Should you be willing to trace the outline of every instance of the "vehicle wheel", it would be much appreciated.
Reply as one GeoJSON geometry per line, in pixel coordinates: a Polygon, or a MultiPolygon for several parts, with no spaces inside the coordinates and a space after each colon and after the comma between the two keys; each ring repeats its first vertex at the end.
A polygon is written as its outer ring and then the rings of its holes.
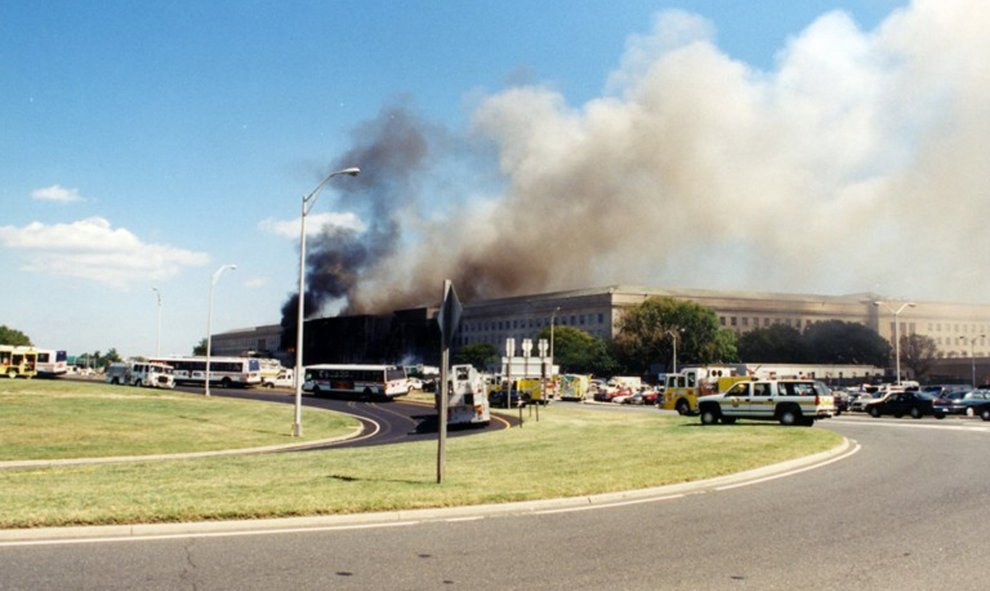
{"type": "Polygon", "coordinates": [[[711,408],[707,408],[701,411],[701,423],[704,425],[712,425],[717,424],[719,419],[719,415],[717,411],[711,408]]]}
{"type": "Polygon", "coordinates": [[[221,386],[226,389],[232,388],[231,387],[232,383],[230,379],[231,378],[225,377],[221,380],[221,386]]]}
{"type": "Polygon", "coordinates": [[[111,379],[111,385],[119,385],[120,383],[119,379],[115,377],[111,379]]]}
{"type": "Polygon", "coordinates": [[[7,373],[9,379],[15,379],[17,376],[17,372],[14,370],[12,370],[7,373]]]}
{"type": "Polygon", "coordinates": [[[911,409],[910,413],[911,417],[915,419],[919,419],[922,418],[922,414],[923,414],[919,408],[916,407],[911,409]]]}
{"type": "Polygon", "coordinates": [[[792,409],[786,408],[788,409],[784,409],[780,412],[779,419],[780,424],[786,426],[793,426],[799,423],[800,418],[799,414],[792,409]]]}
{"type": "Polygon", "coordinates": [[[688,415],[690,412],[690,406],[686,400],[682,399],[676,403],[675,409],[679,415],[688,415]]]}
{"type": "Polygon", "coordinates": [[[875,418],[879,418],[881,413],[879,409],[875,407],[871,407],[867,410],[869,415],[875,418]]]}
{"type": "Polygon", "coordinates": [[[980,414],[980,418],[984,421],[990,421],[990,408],[986,408],[982,410],[980,414]]]}
{"type": "Polygon", "coordinates": [[[935,418],[941,420],[945,418],[945,413],[941,412],[936,412],[934,415],[935,418]]]}

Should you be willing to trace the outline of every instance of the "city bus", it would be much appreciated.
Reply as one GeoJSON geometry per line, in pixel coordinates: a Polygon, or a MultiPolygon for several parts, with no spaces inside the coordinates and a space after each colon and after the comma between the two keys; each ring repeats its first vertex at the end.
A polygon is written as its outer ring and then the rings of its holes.
{"type": "Polygon", "coordinates": [[[32,347],[4,345],[0,345],[0,374],[9,378],[15,378],[19,377],[30,378],[36,376],[37,351],[32,347]]]}
{"type": "Polygon", "coordinates": [[[67,353],[63,350],[38,349],[37,352],[36,373],[40,377],[54,378],[66,374],[68,370],[67,359],[67,353]]]}
{"type": "MultiPolygon", "coordinates": [[[[254,387],[260,385],[262,381],[260,365],[258,358],[230,357],[220,357],[210,356],[210,386],[217,385],[225,388],[236,387],[254,387]]],[[[161,363],[171,366],[174,371],[174,380],[176,384],[186,384],[205,385],[206,365],[207,358],[203,356],[187,357],[175,356],[173,357],[157,357],[149,360],[154,363],[161,363]]]]}
{"type": "Polygon", "coordinates": [[[409,382],[404,368],[392,365],[362,365],[320,364],[305,367],[303,391],[318,396],[324,394],[335,394],[355,396],[365,398],[375,398],[390,399],[408,394],[409,390],[409,382]]]}

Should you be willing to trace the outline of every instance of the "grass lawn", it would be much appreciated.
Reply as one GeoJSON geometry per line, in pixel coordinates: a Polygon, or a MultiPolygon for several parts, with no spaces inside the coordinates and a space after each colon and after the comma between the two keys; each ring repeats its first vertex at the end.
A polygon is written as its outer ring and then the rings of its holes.
{"type": "Polygon", "coordinates": [[[524,427],[447,440],[446,483],[436,485],[436,442],[424,442],[355,449],[143,463],[0,471],[0,498],[4,499],[0,528],[158,522],[332,514],[503,502],[581,495],[632,489],[720,476],[833,448],[842,438],[825,429],[787,428],[765,422],[701,428],[697,420],[659,413],[602,412],[574,405],[553,405],[541,410],[541,422],[529,421],[524,427]]]}
{"type": "MultiPolygon", "coordinates": [[[[0,461],[97,457],[178,453],[287,444],[301,441],[292,437],[293,407],[286,405],[212,397],[171,391],[62,380],[6,380],[0,380],[0,461]]],[[[360,426],[356,420],[338,414],[303,408],[304,441],[350,435],[360,426]]]]}

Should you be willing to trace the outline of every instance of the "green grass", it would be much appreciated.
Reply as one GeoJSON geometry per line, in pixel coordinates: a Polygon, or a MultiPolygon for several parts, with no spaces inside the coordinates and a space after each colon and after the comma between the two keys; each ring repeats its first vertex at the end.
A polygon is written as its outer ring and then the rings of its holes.
{"type": "Polygon", "coordinates": [[[762,423],[701,427],[696,420],[658,413],[603,412],[571,405],[554,405],[541,410],[541,422],[529,421],[521,428],[449,439],[447,449],[446,482],[436,485],[436,441],[351,449],[268,455],[0,471],[0,498],[4,498],[0,521],[2,528],[278,517],[440,507],[583,495],[662,485],[729,474],[829,449],[840,443],[840,436],[823,429],[788,428],[762,423]]]}
{"type": "MultiPolygon", "coordinates": [[[[74,458],[183,453],[295,443],[301,440],[292,437],[293,408],[289,405],[213,397],[170,391],[81,382],[30,380],[0,380],[0,461],[74,458]]],[[[344,436],[353,432],[359,424],[353,419],[324,411],[304,409],[302,441],[344,436]]]]}

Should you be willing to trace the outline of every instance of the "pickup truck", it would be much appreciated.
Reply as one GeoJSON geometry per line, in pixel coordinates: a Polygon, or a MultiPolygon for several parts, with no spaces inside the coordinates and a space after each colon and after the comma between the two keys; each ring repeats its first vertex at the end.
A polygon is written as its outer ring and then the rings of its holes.
{"type": "Polygon", "coordinates": [[[718,423],[733,424],[739,418],[762,420],[777,420],[783,425],[795,425],[812,426],[815,420],[832,417],[835,410],[834,400],[826,386],[813,380],[758,380],[736,383],[723,393],[700,397],[697,401],[702,424],[709,425],[718,423]]]}

